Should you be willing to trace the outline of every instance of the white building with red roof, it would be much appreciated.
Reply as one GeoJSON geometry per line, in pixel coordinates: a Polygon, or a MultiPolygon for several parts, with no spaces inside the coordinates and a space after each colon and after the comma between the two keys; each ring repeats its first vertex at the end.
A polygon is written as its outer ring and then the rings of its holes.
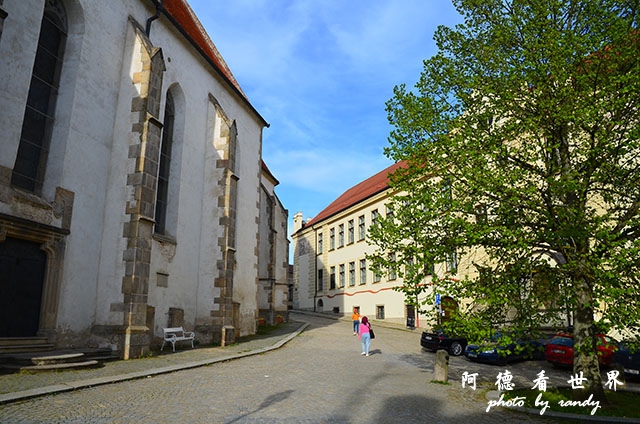
{"type": "MultiPolygon", "coordinates": [[[[394,287],[402,285],[401,272],[388,274],[383,272],[379,275],[371,270],[365,255],[374,253],[376,247],[369,244],[367,237],[367,229],[378,217],[387,215],[386,203],[391,191],[388,182],[389,174],[403,166],[403,162],[398,162],[356,185],[345,192],[312,219],[304,221],[301,211],[294,215],[293,241],[294,257],[294,291],[293,300],[294,308],[312,311],[333,313],[349,316],[355,307],[365,316],[371,319],[423,327],[426,321],[420,316],[416,316],[414,308],[407,304],[404,293],[394,291],[394,287]]],[[[448,310],[457,308],[456,301],[448,297],[444,300],[448,310]]],[[[442,273],[446,272],[447,264],[437,264],[433,270],[442,273]]],[[[430,286],[432,275],[426,275],[424,284],[430,286]]],[[[428,287],[424,297],[430,292],[428,287]]]]}
{"type": "MultiPolygon", "coordinates": [[[[31,0],[0,3],[0,166],[0,339],[18,339],[22,343],[52,347],[112,346],[125,358],[143,355],[162,338],[163,328],[180,326],[195,333],[200,343],[229,342],[236,336],[255,333],[259,315],[258,295],[261,196],[263,192],[262,130],[269,125],[248,99],[186,0],[31,0]]],[[[281,264],[280,274],[286,275],[286,264],[281,264]]],[[[284,246],[274,248],[281,257],[284,246]]],[[[275,197],[272,183],[268,196],[275,197]]]]}

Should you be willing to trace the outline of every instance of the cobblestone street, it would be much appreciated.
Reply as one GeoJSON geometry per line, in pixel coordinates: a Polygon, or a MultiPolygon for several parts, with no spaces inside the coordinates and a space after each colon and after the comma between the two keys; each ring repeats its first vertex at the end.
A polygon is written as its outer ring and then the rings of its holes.
{"type": "MultiPolygon", "coordinates": [[[[349,322],[292,314],[294,319],[311,323],[307,330],[280,349],[264,354],[164,375],[85,389],[0,406],[0,423],[251,423],[282,422],[386,423],[391,422],[412,423],[435,422],[450,423],[551,422],[547,419],[496,409],[486,414],[487,402],[480,387],[477,391],[461,388],[459,376],[463,370],[480,371],[480,381],[493,381],[499,369],[495,367],[474,369],[474,365],[461,358],[452,358],[451,385],[431,384],[434,355],[421,350],[417,334],[377,327],[370,358],[361,356],[358,338],[352,335],[349,322]]],[[[539,369],[521,366],[512,369],[513,375],[529,378],[527,368],[534,375],[539,369]]]]}

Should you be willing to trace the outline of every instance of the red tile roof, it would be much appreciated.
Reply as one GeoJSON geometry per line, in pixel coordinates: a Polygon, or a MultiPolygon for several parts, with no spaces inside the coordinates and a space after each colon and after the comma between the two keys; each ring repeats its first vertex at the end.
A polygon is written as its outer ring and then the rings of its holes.
{"type": "Polygon", "coordinates": [[[399,168],[406,167],[406,161],[401,161],[394,164],[380,172],[351,188],[346,191],[327,207],[311,220],[305,224],[304,228],[317,223],[338,213],[388,188],[388,176],[399,168]]]}
{"type": "Polygon", "coordinates": [[[251,104],[227,65],[223,58],[210,38],[199,20],[189,5],[186,0],[165,0],[163,6],[165,15],[174,23],[183,35],[196,46],[219,74],[236,90],[238,94],[263,123],[268,127],[269,125],[255,109],[251,104]]]}

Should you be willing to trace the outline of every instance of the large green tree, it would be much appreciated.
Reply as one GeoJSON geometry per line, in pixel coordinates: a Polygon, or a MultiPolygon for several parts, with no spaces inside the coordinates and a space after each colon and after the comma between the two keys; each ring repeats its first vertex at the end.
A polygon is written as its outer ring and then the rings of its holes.
{"type": "Polygon", "coordinates": [[[594,337],[603,327],[637,331],[640,327],[640,81],[638,30],[639,0],[453,0],[465,22],[453,28],[439,27],[434,36],[440,52],[424,62],[424,69],[413,91],[398,85],[386,107],[393,128],[386,153],[391,159],[406,161],[406,166],[392,175],[391,213],[370,229],[370,238],[378,248],[371,257],[374,269],[388,269],[401,263],[407,299],[437,320],[432,296],[421,302],[415,300],[430,287],[424,284],[431,264],[454,263],[454,251],[458,261],[458,278],[451,278],[455,273],[439,272],[433,276],[433,293],[446,294],[460,300],[460,312],[447,323],[477,339],[487,336],[489,328],[509,327],[521,334],[554,323],[567,323],[567,315],[573,318],[575,347],[574,373],[583,372],[588,379],[585,390],[573,393],[579,399],[592,394],[604,400],[594,337]]]}

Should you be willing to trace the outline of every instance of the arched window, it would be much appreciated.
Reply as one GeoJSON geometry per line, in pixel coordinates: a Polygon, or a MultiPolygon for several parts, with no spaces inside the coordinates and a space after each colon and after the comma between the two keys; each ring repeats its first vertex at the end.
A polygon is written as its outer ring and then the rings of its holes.
{"type": "Polygon", "coordinates": [[[12,185],[33,192],[41,191],[54,120],[56,99],[58,91],[64,49],[67,31],[67,22],[65,9],[59,0],[47,0],[45,6],[27,100],[18,151],[12,174],[12,185]]]}
{"type": "Polygon", "coordinates": [[[156,202],[155,209],[155,232],[159,234],[165,234],[166,227],[169,181],[171,158],[171,154],[174,132],[175,110],[174,100],[170,91],[167,91],[164,118],[164,124],[162,136],[158,177],[156,202]]]}

